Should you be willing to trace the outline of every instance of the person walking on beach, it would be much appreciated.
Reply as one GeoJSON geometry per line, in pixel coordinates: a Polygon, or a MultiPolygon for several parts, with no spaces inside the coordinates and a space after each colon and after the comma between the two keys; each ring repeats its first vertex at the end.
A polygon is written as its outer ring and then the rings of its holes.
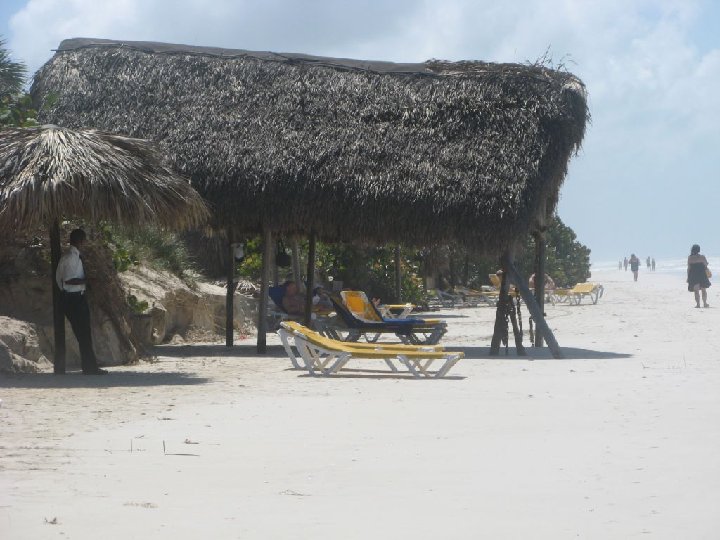
{"type": "Polygon", "coordinates": [[[651,268],[651,259],[649,255],[646,260],[646,266],[647,270],[650,270],[651,268]]]}
{"type": "Polygon", "coordinates": [[[707,308],[709,305],[707,302],[707,288],[711,286],[709,279],[711,275],[706,257],[700,253],[700,246],[696,244],[692,246],[690,255],[688,258],[688,266],[687,275],[688,291],[694,292],[696,303],[696,308],[700,308],[700,298],[702,294],[703,307],[707,308]]]}
{"type": "Polygon", "coordinates": [[[640,264],[640,259],[633,253],[631,256],[629,260],[629,264],[632,272],[633,272],[634,281],[637,281],[638,277],[638,273],[640,264]]]}
{"type": "Polygon", "coordinates": [[[80,252],[86,238],[85,232],[81,229],[75,229],[70,234],[69,238],[70,248],[60,259],[55,276],[56,282],[61,292],[61,303],[64,314],[70,323],[79,345],[82,373],[88,375],[100,375],[108,372],[100,369],[93,349],[89,307],[86,296],[86,287],[87,281],[80,252]]]}
{"type": "Polygon", "coordinates": [[[628,259],[626,256],[623,261],[623,263],[625,271],[627,271],[628,265],[628,259]]]}
{"type": "Polygon", "coordinates": [[[623,264],[622,260],[619,260],[618,269],[618,270],[622,270],[623,264]]]}
{"type": "Polygon", "coordinates": [[[656,262],[654,258],[652,258],[651,261],[651,270],[654,272],[656,269],[656,262]]]}

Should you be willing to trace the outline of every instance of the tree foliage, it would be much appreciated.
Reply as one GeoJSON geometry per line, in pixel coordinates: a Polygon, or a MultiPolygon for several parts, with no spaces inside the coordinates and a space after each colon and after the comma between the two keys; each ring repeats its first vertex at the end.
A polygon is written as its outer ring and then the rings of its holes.
{"type": "MultiPolygon", "coordinates": [[[[401,248],[402,290],[402,301],[423,304],[427,297],[423,287],[423,277],[433,277],[436,285],[444,289],[462,285],[474,288],[489,284],[488,274],[493,273],[499,268],[499,260],[478,255],[459,245],[451,245],[422,250],[401,248]]],[[[343,287],[362,290],[370,296],[389,302],[396,301],[395,284],[395,246],[362,246],[346,244],[328,244],[317,242],[316,271],[321,283],[327,286],[333,281],[342,281],[343,287]]],[[[556,216],[551,222],[546,233],[546,272],[551,275],[558,286],[571,286],[588,278],[590,249],[578,241],[574,232],[556,216]]],[[[262,242],[258,236],[245,242],[245,259],[239,267],[240,275],[255,280],[260,279],[262,256],[262,242]]],[[[520,271],[528,278],[534,271],[535,243],[533,238],[528,238],[516,261],[520,271]]],[[[302,279],[306,271],[307,242],[300,242],[302,279]]],[[[291,277],[291,269],[281,269],[279,273],[280,282],[291,277]]]]}
{"type": "Polygon", "coordinates": [[[9,52],[6,48],[4,39],[0,39],[0,129],[7,127],[27,127],[37,125],[36,117],[37,113],[33,108],[30,96],[22,92],[27,70],[25,65],[21,62],[13,61],[9,52]]]}
{"type": "MultiPolygon", "coordinates": [[[[590,276],[590,249],[577,240],[575,232],[569,227],[565,225],[559,217],[555,216],[551,222],[546,232],[546,273],[550,275],[558,287],[571,287],[577,283],[586,281],[590,276]]],[[[534,272],[535,241],[532,237],[526,243],[524,252],[518,259],[518,267],[528,276],[534,272]]]]}

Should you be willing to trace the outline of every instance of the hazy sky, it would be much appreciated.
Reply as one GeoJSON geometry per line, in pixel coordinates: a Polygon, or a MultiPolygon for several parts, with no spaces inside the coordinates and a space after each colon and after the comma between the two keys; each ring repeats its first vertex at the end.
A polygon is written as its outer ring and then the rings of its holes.
{"type": "Polygon", "coordinates": [[[421,61],[431,58],[516,62],[535,61],[549,49],[555,64],[563,63],[587,84],[592,118],[580,156],[573,158],[561,196],[559,215],[593,251],[593,261],[617,258],[632,251],[641,256],[669,257],[686,255],[692,243],[700,243],[707,255],[720,255],[720,229],[717,218],[720,195],[720,2],[713,0],[472,0],[334,0],[0,0],[0,31],[17,59],[24,60],[33,71],[48,59],[63,38],[88,37],[154,41],[396,61],[421,61]]]}

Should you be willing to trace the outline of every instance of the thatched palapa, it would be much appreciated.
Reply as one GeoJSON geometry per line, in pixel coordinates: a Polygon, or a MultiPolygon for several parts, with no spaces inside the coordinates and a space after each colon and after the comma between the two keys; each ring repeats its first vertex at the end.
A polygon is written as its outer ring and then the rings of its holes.
{"type": "MultiPolygon", "coordinates": [[[[59,221],[65,218],[111,221],[132,227],[154,224],[180,229],[200,225],[209,217],[206,204],[185,179],[179,177],[164,165],[161,157],[147,141],[91,130],[72,130],[51,125],[41,127],[0,130],[0,232],[46,226],[50,228],[51,262],[50,279],[52,283],[55,345],[54,368],[56,373],[65,373],[65,348],[64,319],[60,303],[60,292],[55,282],[55,273],[60,257],[60,240],[59,221]]],[[[98,283],[108,283],[108,277],[98,283]]],[[[122,309],[117,303],[114,309],[122,309]]]]}
{"type": "Polygon", "coordinates": [[[421,245],[454,239],[490,253],[500,253],[532,227],[534,220],[554,208],[570,155],[581,145],[588,114],[584,86],[574,75],[536,66],[474,62],[398,64],[162,44],[85,39],[64,40],[54,57],[36,74],[32,90],[43,120],[73,127],[91,127],[154,140],[170,158],[174,168],[191,178],[194,187],[213,204],[217,226],[231,225],[236,231],[315,232],[326,239],[390,241],[421,245]]]}
{"type": "Polygon", "coordinates": [[[40,127],[7,129],[0,132],[0,229],[29,228],[49,225],[61,218],[79,218],[95,222],[105,220],[133,227],[154,224],[180,229],[200,225],[208,219],[208,212],[204,202],[187,181],[177,176],[164,165],[161,157],[148,142],[92,130],[77,131],[50,125],[40,127]]]}

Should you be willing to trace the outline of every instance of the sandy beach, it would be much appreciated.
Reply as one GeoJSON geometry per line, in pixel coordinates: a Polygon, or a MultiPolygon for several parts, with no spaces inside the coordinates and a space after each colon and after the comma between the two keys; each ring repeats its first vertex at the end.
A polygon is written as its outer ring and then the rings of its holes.
{"type": "Polygon", "coordinates": [[[220,344],[157,347],[157,362],[112,369],[106,377],[35,375],[0,377],[0,537],[14,540],[50,538],[165,539],[384,538],[668,538],[712,539],[720,535],[717,501],[720,497],[720,310],[719,285],[710,288],[710,309],[697,309],[681,278],[643,271],[635,284],[629,271],[594,271],[593,279],[606,287],[599,305],[547,306],[548,320],[568,358],[554,361],[545,349],[527,349],[531,356],[487,356],[495,309],[485,307],[441,312],[451,328],[442,344],[467,353],[446,380],[420,380],[389,374],[382,363],[364,361],[332,378],[311,377],[292,368],[275,336],[269,336],[269,355],[257,357],[252,338],[229,350],[220,344]]]}

